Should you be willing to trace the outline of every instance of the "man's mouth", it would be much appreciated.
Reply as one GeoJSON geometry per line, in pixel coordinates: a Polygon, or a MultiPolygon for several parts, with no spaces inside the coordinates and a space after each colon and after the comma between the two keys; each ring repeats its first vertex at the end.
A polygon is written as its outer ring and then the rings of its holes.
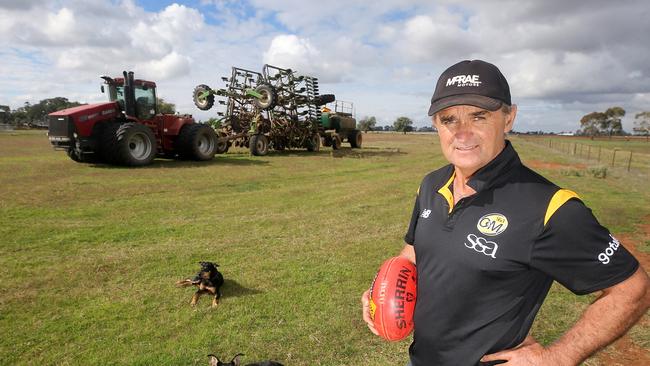
{"type": "Polygon", "coordinates": [[[478,147],[478,145],[469,145],[467,146],[456,146],[455,149],[462,151],[470,151],[478,147]]]}

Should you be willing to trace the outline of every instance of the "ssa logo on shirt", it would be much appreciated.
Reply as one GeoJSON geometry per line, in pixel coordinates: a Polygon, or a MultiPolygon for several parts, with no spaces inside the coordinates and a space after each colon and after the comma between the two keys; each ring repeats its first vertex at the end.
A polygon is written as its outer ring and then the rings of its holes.
{"type": "Polygon", "coordinates": [[[484,215],[480,218],[477,224],[477,229],[485,235],[490,236],[495,236],[500,234],[505,231],[508,226],[508,222],[507,218],[503,215],[498,213],[492,213],[484,215]]]}

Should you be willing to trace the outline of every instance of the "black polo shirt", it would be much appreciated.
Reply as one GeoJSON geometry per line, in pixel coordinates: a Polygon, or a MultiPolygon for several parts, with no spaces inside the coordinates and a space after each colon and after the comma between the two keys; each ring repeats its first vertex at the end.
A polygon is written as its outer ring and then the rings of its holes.
{"type": "Polygon", "coordinates": [[[454,206],[452,195],[454,168],[448,165],[427,175],[420,185],[405,242],[414,245],[418,275],[417,299],[414,318],[415,328],[410,353],[413,366],[466,366],[480,365],[479,360],[483,355],[514,347],[524,340],[553,281],[557,281],[576,294],[586,294],[612,286],[626,279],[636,271],[638,262],[596,219],[575,193],[560,188],[523,165],[510,142],[506,140],[506,147],[495,159],[475,173],[468,183],[477,193],[462,199],[454,206]]]}

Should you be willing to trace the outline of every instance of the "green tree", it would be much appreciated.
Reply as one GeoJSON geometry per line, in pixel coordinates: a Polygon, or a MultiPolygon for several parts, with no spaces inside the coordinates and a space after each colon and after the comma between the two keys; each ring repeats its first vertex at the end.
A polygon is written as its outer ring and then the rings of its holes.
{"type": "Polygon", "coordinates": [[[358,125],[358,129],[363,131],[366,132],[375,128],[376,122],[376,118],[373,116],[369,116],[371,117],[366,117],[361,120],[358,125]]]}
{"type": "Polygon", "coordinates": [[[605,122],[607,118],[606,113],[598,112],[591,112],[581,118],[580,122],[581,126],[581,133],[585,135],[590,136],[593,140],[593,137],[601,132],[601,127],[605,122]]]}
{"type": "Polygon", "coordinates": [[[165,114],[176,114],[175,105],[176,104],[165,102],[163,98],[157,98],[158,112],[158,113],[165,114]]]}
{"type": "Polygon", "coordinates": [[[29,124],[45,120],[47,114],[68,108],[83,105],[78,102],[70,102],[67,98],[61,97],[42,99],[39,103],[33,105],[28,102],[25,102],[24,106],[19,108],[12,113],[12,120],[17,124],[29,124]]]}
{"type": "Polygon", "coordinates": [[[606,118],[605,123],[601,125],[603,131],[607,133],[611,139],[611,135],[619,135],[623,134],[622,125],[621,121],[626,112],[623,108],[619,107],[611,107],[605,111],[606,118]]]}
{"type": "Polygon", "coordinates": [[[395,131],[399,131],[405,133],[412,130],[413,121],[410,118],[402,116],[396,119],[393,124],[393,127],[395,131]]]}
{"type": "Polygon", "coordinates": [[[646,140],[647,142],[650,135],[650,111],[645,111],[635,114],[635,118],[633,131],[637,134],[646,136],[646,140]]]}

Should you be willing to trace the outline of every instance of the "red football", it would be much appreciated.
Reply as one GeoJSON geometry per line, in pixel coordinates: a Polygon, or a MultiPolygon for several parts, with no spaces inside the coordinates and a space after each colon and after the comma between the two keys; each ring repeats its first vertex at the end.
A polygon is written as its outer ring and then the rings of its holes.
{"type": "Polygon", "coordinates": [[[416,302],[417,274],[415,265],[404,257],[394,257],[385,261],[380,268],[371,286],[370,299],[370,312],[376,329],[383,338],[390,341],[400,340],[408,336],[413,329],[413,316],[416,302]]]}

